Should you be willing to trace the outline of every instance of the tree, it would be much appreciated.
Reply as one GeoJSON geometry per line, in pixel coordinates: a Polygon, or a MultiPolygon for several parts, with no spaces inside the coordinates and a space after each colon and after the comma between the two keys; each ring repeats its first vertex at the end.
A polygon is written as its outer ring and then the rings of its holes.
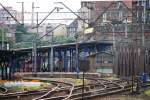
{"type": "Polygon", "coordinates": [[[71,43],[75,42],[75,38],[73,37],[61,36],[55,36],[54,39],[53,43],[56,44],[62,44],[67,43],[71,43]]]}
{"type": "Polygon", "coordinates": [[[15,35],[16,39],[16,42],[13,46],[13,48],[27,48],[32,47],[32,43],[35,38],[39,36],[38,35],[34,33],[30,33],[26,30],[28,29],[22,25],[18,25],[17,23],[16,27],[16,31],[15,35]]]}
{"type": "MultiPolygon", "coordinates": [[[[3,41],[4,43],[9,43],[11,47],[15,41],[15,38],[14,37],[7,37],[7,35],[6,35],[6,30],[3,29],[4,30],[0,29],[0,42],[2,42],[2,34],[3,34],[3,41]]],[[[2,44],[0,43],[0,44],[2,44]]]]}
{"type": "Polygon", "coordinates": [[[27,34],[27,29],[22,25],[17,24],[16,27],[16,31],[15,35],[16,39],[16,42],[22,42],[24,39],[25,38],[24,35],[27,34]]]}

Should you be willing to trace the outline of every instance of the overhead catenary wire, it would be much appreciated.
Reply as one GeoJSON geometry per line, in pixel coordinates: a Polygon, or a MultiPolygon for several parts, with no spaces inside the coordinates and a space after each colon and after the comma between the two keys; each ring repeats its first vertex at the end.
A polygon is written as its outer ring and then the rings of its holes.
{"type": "Polygon", "coordinates": [[[18,24],[22,25],[11,13],[8,9],[7,11],[7,7],[6,9],[2,4],[1,2],[0,4],[5,11],[14,19],[17,23],[18,24]]]}

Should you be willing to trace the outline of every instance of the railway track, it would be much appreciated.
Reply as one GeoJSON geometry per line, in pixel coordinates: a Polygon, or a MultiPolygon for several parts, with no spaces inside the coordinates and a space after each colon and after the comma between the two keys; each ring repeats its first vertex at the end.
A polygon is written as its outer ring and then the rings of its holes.
{"type": "Polygon", "coordinates": [[[4,94],[7,93],[8,89],[4,87],[0,86],[0,94],[4,94]]]}
{"type": "MultiPolygon", "coordinates": [[[[117,93],[129,90],[129,89],[126,88],[129,87],[118,83],[122,83],[123,82],[118,80],[112,81],[101,79],[100,79],[96,80],[98,79],[86,78],[91,80],[96,82],[94,83],[96,84],[89,84],[84,86],[84,91],[85,91],[82,95],[82,91],[81,93],[83,87],[81,86],[83,85],[79,86],[75,86],[72,92],[72,94],[70,93],[72,95],[70,95],[66,98],[67,97],[63,95],[63,96],[61,95],[53,97],[42,98],[41,100],[68,100],[66,99],[70,100],[81,100],[83,95],[85,100],[86,98],[86,100],[89,99],[100,96],[104,96],[105,95],[117,93]]],[[[67,91],[67,89],[62,90],[65,91],[67,91]]]]}
{"type": "MultiPolygon", "coordinates": [[[[10,100],[11,97],[11,100],[21,99],[22,100],[27,100],[27,98],[33,98],[41,96],[39,95],[43,95],[52,89],[50,88],[46,88],[48,89],[33,90],[28,91],[14,92],[8,92],[8,89],[7,92],[3,93],[0,94],[0,100],[2,99],[3,100],[10,100]]],[[[54,85],[54,87],[55,87],[59,86],[57,84],[53,82],[54,83],[50,83],[54,85]]]]}
{"type": "MultiPolygon", "coordinates": [[[[82,99],[87,100],[91,100],[92,98],[96,98],[108,95],[113,95],[111,94],[119,93],[123,92],[128,91],[131,89],[129,85],[127,84],[125,85],[119,84],[123,82],[122,81],[116,80],[117,81],[112,81],[104,80],[104,81],[100,81],[100,82],[104,87],[105,88],[95,89],[91,91],[84,92],[82,95],[82,93],[75,94],[71,94],[73,95],[68,99],[71,100],[81,100],[82,99]],[[83,95],[83,98],[82,96],[83,95]]],[[[99,80],[103,80],[104,79],[101,79],[99,80]]]]}
{"type": "MultiPolygon", "coordinates": [[[[62,82],[56,81],[47,81],[48,82],[49,82],[54,85],[54,87],[50,89],[41,90],[31,91],[22,92],[16,93],[8,93],[2,94],[0,95],[0,99],[6,100],[10,100],[10,99],[7,98],[15,98],[11,100],[16,100],[16,98],[21,97],[17,100],[27,100],[28,97],[30,98],[28,100],[81,100],[82,98],[86,100],[102,96],[109,95],[126,91],[128,91],[130,90],[130,86],[128,85],[126,81],[118,80],[109,81],[111,80],[100,79],[87,78],[85,78],[92,81],[90,82],[92,83],[84,85],[84,93],[82,93],[83,86],[82,85],[76,86],[75,87],[73,83],[62,82]],[[33,96],[31,99],[31,95],[33,96]]],[[[40,81],[46,81],[45,79],[40,81]]]]}
{"type": "Polygon", "coordinates": [[[52,90],[47,92],[47,93],[37,98],[32,99],[35,100],[63,100],[61,99],[66,100],[71,96],[73,89],[74,91],[74,84],[70,83],[62,82],[58,82],[57,80],[58,86],[52,90]]]}

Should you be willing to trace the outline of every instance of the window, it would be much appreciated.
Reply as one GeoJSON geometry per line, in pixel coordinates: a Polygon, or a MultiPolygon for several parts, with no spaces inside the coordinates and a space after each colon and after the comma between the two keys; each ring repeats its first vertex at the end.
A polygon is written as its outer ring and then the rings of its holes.
{"type": "Polygon", "coordinates": [[[82,2],[81,5],[81,7],[87,7],[88,6],[88,2],[82,2]]]}
{"type": "Polygon", "coordinates": [[[137,10],[137,17],[139,20],[139,12],[137,10]]]}
{"type": "Polygon", "coordinates": [[[123,11],[121,10],[119,10],[119,19],[122,19],[123,15],[123,11]]]}
{"type": "Polygon", "coordinates": [[[140,1],[142,2],[142,6],[145,6],[145,0],[140,1]]]}
{"type": "Polygon", "coordinates": [[[107,20],[107,13],[103,13],[103,22],[106,22],[107,20]]]}

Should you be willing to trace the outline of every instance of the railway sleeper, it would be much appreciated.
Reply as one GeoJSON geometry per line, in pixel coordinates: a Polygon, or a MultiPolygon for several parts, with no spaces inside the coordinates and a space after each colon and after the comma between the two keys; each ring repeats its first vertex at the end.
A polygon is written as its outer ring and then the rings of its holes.
{"type": "MultiPolygon", "coordinates": [[[[84,92],[84,96],[88,95],[86,96],[99,94],[103,93],[116,89],[122,89],[119,87],[112,87],[108,89],[103,89],[105,88],[101,89],[100,89],[92,91],[84,92]]],[[[82,95],[82,93],[77,93],[79,94],[74,94],[70,97],[71,99],[79,97],[83,96],[82,95]]]]}
{"type": "Polygon", "coordinates": [[[127,88],[129,89],[120,89],[112,91],[108,91],[96,94],[87,95],[86,97],[84,94],[83,99],[81,96],[76,98],[70,99],[73,100],[81,100],[82,99],[87,100],[91,100],[91,99],[104,96],[111,95],[118,93],[121,93],[126,91],[130,91],[132,89],[127,88]]]}
{"type": "Polygon", "coordinates": [[[8,92],[8,89],[4,87],[1,87],[0,85],[0,93],[3,94],[8,92]]]}
{"type": "MultiPolygon", "coordinates": [[[[83,88],[83,87],[79,87],[81,88],[76,88],[73,90],[73,94],[76,93],[81,93],[83,88]]],[[[88,87],[84,87],[84,92],[85,91],[89,91],[91,89],[88,87]]]]}
{"type": "Polygon", "coordinates": [[[8,94],[2,95],[0,95],[0,100],[2,99],[6,99],[15,98],[19,96],[23,96],[34,95],[43,94],[47,92],[48,91],[41,91],[37,92],[34,92],[30,93],[32,92],[28,93],[27,92],[19,93],[15,93],[7,95],[8,94]]]}
{"type": "Polygon", "coordinates": [[[45,98],[39,100],[62,100],[66,98],[68,96],[57,96],[57,97],[45,98]]]}

